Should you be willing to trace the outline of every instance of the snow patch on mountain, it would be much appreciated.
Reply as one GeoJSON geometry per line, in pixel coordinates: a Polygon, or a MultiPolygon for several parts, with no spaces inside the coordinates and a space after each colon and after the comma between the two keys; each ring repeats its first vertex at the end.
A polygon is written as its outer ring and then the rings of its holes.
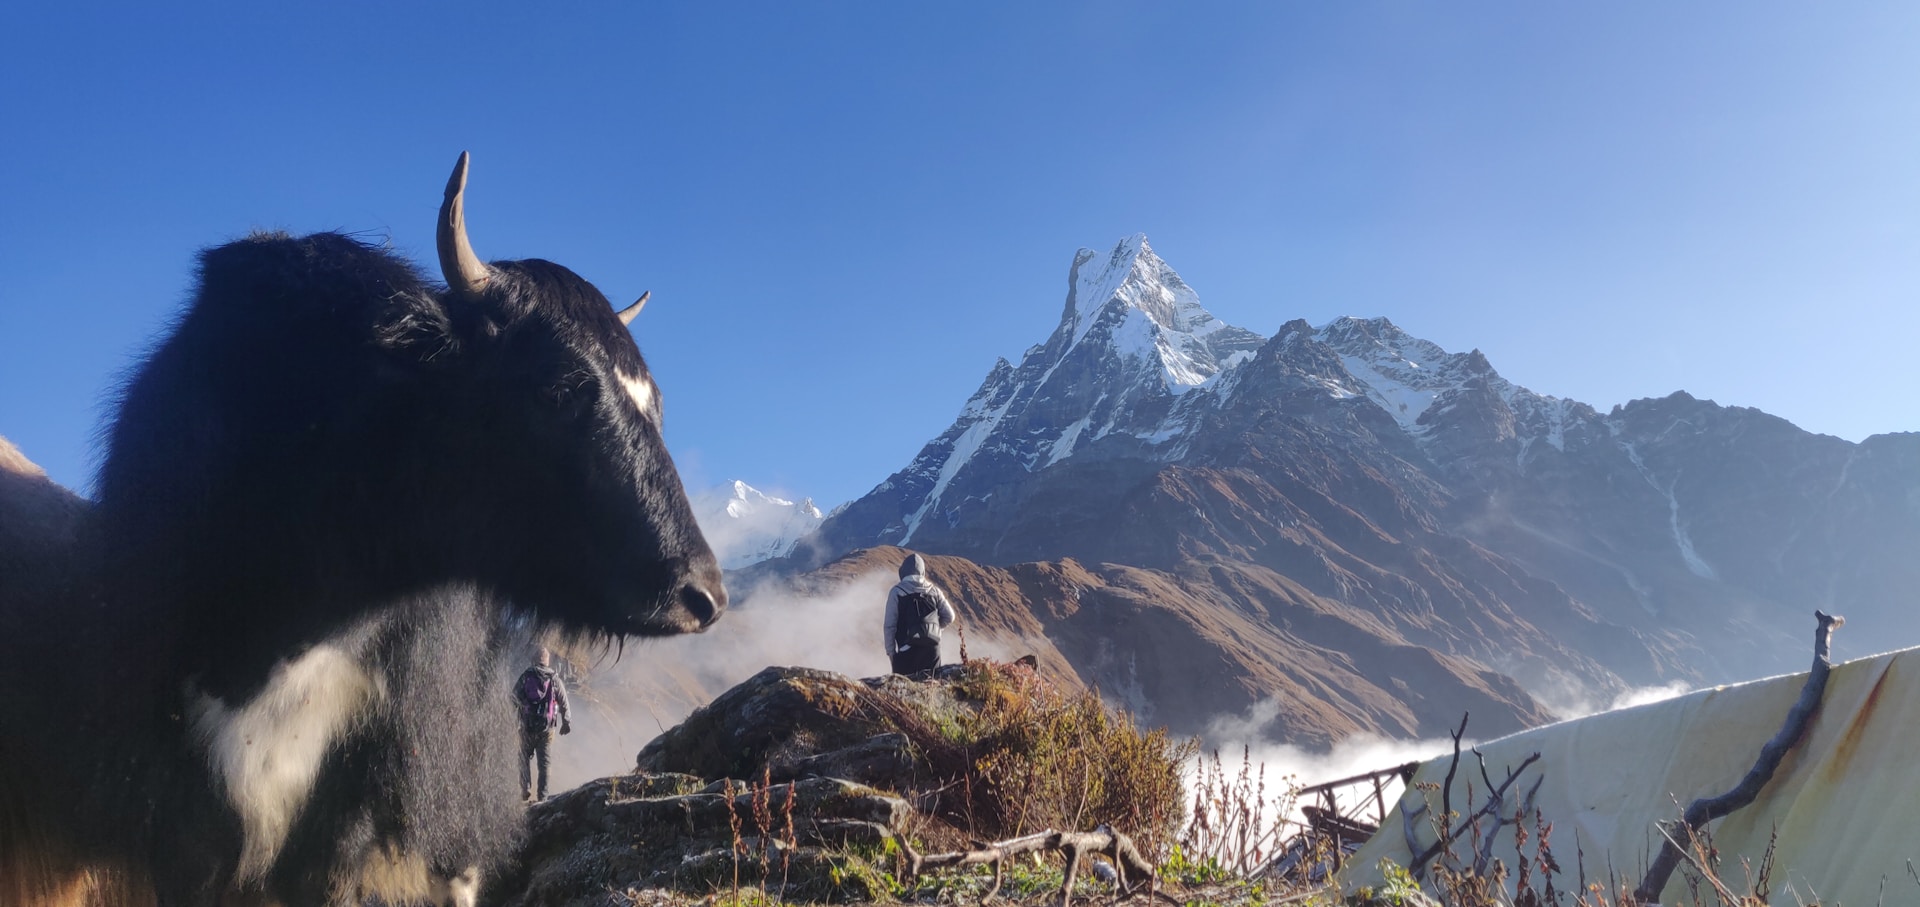
{"type": "Polygon", "coordinates": [[[1417,422],[1441,393],[1461,385],[1459,358],[1429,342],[1408,335],[1385,318],[1363,319],[1342,317],[1316,329],[1313,338],[1335,349],[1348,372],[1365,386],[1367,396],[1396,420],[1404,430],[1417,436],[1424,430],[1417,422]]]}
{"type": "Polygon", "coordinates": [[[796,502],[768,495],[741,481],[737,480],[696,495],[693,502],[696,520],[723,569],[732,570],[791,553],[797,540],[820,526],[825,517],[809,497],[796,502]]]}
{"type": "Polygon", "coordinates": [[[1670,530],[1683,561],[1694,575],[1711,580],[1718,578],[1712,566],[1699,556],[1681,518],[1681,508],[1675,490],[1677,479],[1665,486],[1661,485],[1650,468],[1646,465],[1635,444],[1629,442],[1620,445],[1629,460],[1651,487],[1663,495],[1669,506],[1670,530]]]}
{"type": "Polygon", "coordinates": [[[1003,406],[983,414],[975,421],[964,429],[954,442],[950,453],[941,464],[933,487],[919,507],[908,520],[901,544],[906,544],[917,530],[925,516],[939,504],[945,491],[966,464],[972,460],[975,454],[993,435],[1007,411],[1007,406],[1003,406]]]}
{"type": "MultiPolygon", "coordinates": [[[[1434,343],[1409,335],[1385,318],[1361,319],[1343,316],[1315,329],[1312,338],[1335,350],[1350,377],[1417,442],[1429,441],[1435,422],[1447,416],[1452,408],[1469,399],[1497,399],[1512,417],[1514,435],[1519,447],[1516,460],[1521,469],[1543,447],[1565,452],[1572,434],[1599,431],[1603,421],[1589,405],[1535,392],[1500,377],[1480,352],[1450,353],[1434,343]]],[[[1334,376],[1323,376],[1323,385],[1336,399],[1351,392],[1334,376]]]]}

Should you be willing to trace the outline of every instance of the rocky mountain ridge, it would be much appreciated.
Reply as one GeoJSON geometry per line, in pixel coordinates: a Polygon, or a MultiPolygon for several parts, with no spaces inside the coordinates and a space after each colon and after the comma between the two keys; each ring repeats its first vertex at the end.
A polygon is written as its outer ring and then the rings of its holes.
{"type": "MultiPolygon", "coordinates": [[[[1210,317],[1187,284],[1136,235],[1106,254],[1077,253],[1060,325],[1016,365],[998,361],[954,422],[906,467],[826,520],[800,556],[768,568],[788,575],[876,545],[898,545],[997,566],[1073,561],[1209,579],[1196,593],[1224,626],[1232,609],[1275,612],[1285,597],[1268,589],[1244,595],[1227,576],[1256,567],[1369,628],[1380,644],[1409,644],[1510,674],[1549,700],[1606,699],[1626,685],[1729,680],[1798,667],[1802,648],[1789,630],[1809,605],[1865,616],[1889,628],[1888,639],[1920,640],[1901,597],[1920,582],[1920,567],[1898,553],[1920,543],[1920,434],[1880,435],[1858,444],[1803,432],[1775,416],[1676,394],[1601,411],[1512,384],[1478,351],[1452,354],[1381,319],[1340,318],[1319,327],[1290,320],[1269,339],[1210,317]]],[[[1252,656],[1226,658],[1215,691],[1257,675],[1252,656]]],[[[1181,676],[1142,679],[1144,700],[1180,696],[1181,676]]],[[[1114,635],[1116,657],[1137,659],[1152,641],[1114,635]]],[[[1284,733],[1312,740],[1338,731],[1284,733]]]]}

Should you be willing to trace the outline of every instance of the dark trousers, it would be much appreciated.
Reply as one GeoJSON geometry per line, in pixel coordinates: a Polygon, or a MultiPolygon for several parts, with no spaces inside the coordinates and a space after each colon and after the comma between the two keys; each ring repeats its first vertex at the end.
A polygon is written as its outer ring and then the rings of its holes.
{"type": "Polygon", "coordinates": [[[893,673],[907,675],[931,670],[939,666],[940,654],[938,646],[912,647],[904,652],[896,652],[891,656],[893,673]]]}
{"type": "Polygon", "coordinates": [[[550,748],[554,734],[552,729],[539,729],[523,727],[521,735],[521,755],[519,761],[520,779],[524,798],[536,795],[529,759],[537,760],[537,799],[547,798],[550,757],[550,748]]]}

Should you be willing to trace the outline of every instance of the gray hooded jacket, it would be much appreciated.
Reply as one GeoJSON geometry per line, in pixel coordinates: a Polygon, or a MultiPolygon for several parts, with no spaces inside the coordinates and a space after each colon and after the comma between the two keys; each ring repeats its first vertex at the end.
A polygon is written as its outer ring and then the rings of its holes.
{"type": "Polygon", "coordinates": [[[956,619],[956,612],[944,592],[924,575],[925,568],[924,561],[918,554],[909,556],[900,567],[901,580],[890,589],[886,603],[883,633],[883,649],[891,657],[895,652],[895,636],[899,615],[899,598],[904,592],[915,591],[930,595],[938,605],[938,626],[943,629],[951,624],[956,619]]]}

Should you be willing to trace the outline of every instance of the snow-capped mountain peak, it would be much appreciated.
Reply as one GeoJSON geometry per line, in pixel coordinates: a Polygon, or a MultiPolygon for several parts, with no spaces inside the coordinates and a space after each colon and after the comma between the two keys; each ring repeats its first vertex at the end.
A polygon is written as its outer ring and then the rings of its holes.
{"type": "Polygon", "coordinates": [[[1564,451],[1569,434],[1586,437],[1598,428],[1599,416],[1584,404],[1534,392],[1502,377],[1478,349],[1451,354],[1436,344],[1408,334],[1384,318],[1362,319],[1342,316],[1314,330],[1313,339],[1333,350],[1352,379],[1415,440],[1424,444],[1436,441],[1435,430],[1442,425],[1472,424],[1469,434],[1482,434],[1497,441],[1513,440],[1519,444],[1518,462],[1523,468],[1529,457],[1543,446],[1564,451]]]}
{"type": "Polygon", "coordinates": [[[1200,304],[1197,293],[1153,251],[1145,234],[1124,237],[1106,256],[1085,247],[1076,253],[1070,273],[1069,293],[1055,342],[1065,338],[1057,355],[1063,360],[1091,336],[1120,358],[1158,364],[1166,391],[1177,394],[1204,383],[1226,368],[1249,357],[1261,338],[1218,320],[1200,304]]]}
{"type": "Polygon", "coordinates": [[[708,489],[693,500],[696,519],[723,569],[737,569],[760,561],[790,553],[798,539],[817,528],[825,517],[809,497],[796,502],[768,495],[741,480],[708,489]]]}
{"type": "Polygon", "coordinates": [[[1123,451],[1155,450],[1179,433],[1167,427],[1182,399],[1253,356],[1265,338],[1217,320],[1200,305],[1197,293],[1154,253],[1144,234],[1133,234],[1104,254],[1081,248],[1073,258],[1061,321],[1047,340],[1028,349],[1016,365],[1000,359],[947,431],[926,445],[914,462],[875,490],[898,508],[874,517],[885,521],[884,539],[908,545],[929,521],[953,524],[974,508],[991,506],[991,494],[955,493],[951,489],[991,487],[997,477],[1039,471],[1071,457],[1125,455],[1123,451]]]}
{"type": "Polygon", "coordinates": [[[1533,393],[1501,378],[1479,352],[1452,353],[1403,331],[1385,318],[1338,318],[1316,328],[1301,320],[1288,322],[1271,345],[1259,334],[1221,322],[1201,306],[1197,293],[1155,253],[1144,235],[1134,233],[1105,253],[1081,248],[1073,258],[1061,321],[1046,341],[1028,349],[1017,364],[999,359],[948,430],[927,444],[913,462],[854,505],[870,539],[904,545],[975,522],[1003,505],[994,491],[1067,461],[1177,462],[1188,456],[1207,425],[1217,423],[1250,392],[1249,405],[1313,408],[1317,396],[1344,406],[1364,400],[1386,414],[1417,447],[1452,463],[1461,444],[1518,444],[1513,456],[1522,470],[1537,453],[1592,435],[1590,408],[1533,393]]]}
{"type": "Polygon", "coordinates": [[[1407,432],[1419,434],[1418,421],[1439,395],[1460,385],[1468,357],[1449,353],[1433,343],[1413,337],[1382,316],[1366,320],[1344,315],[1315,330],[1314,339],[1332,348],[1339,355],[1348,372],[1366,388],[1367,396],[1389,413],[1407,432]]]}

